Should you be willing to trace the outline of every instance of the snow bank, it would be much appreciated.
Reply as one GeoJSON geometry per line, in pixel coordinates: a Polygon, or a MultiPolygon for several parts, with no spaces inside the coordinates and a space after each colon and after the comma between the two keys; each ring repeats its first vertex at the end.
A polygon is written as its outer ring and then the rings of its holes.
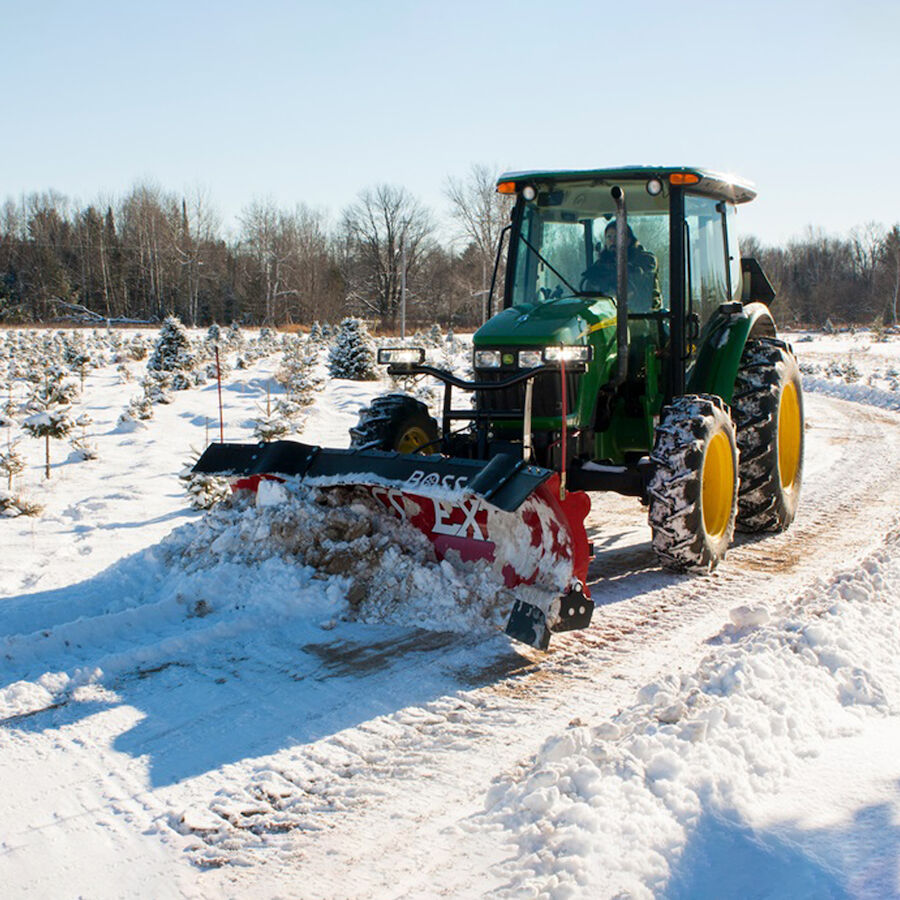
{"type": "MultiPolygon", "coordinates": [[[[860,566],[771,611],[745,606],[735,610],[697,670],[643,686],[634,705],[608,721],[590,725],[576,720],[567,731],[549,738],[531,765],[498,781],[489,795],[481,827],[509,829],[520,850],[508,868],[510,896],[656,896],[663,892],[687,843],[703,818],[711,815],[737,821],[760,795],[772,794],[805,759],[816,756],[829,739],[858,734],[870,719],[900,712],[900,671],[895,663],[900,651],[900,528],[892,530],[881,549],[860,566]]],[[[895,884],[874,889],[891,892],[895,884]]],[[[818,861],[826,870],[831,860],[818,861]]]]}
{"type": "Polygon", "coordinates": [[[848,384],[811,376],[804,374],[803,381],[804,390],[868,405],[891,410],[900,410],[900,394],[863,384],[848,384]]]}

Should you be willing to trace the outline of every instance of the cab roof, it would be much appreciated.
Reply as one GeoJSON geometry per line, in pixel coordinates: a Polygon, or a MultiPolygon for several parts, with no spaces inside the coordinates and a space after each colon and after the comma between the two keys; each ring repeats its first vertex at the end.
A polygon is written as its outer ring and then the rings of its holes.
{"type": "Polygon", "coordinates": [[[497,183],[508,182],[546,182],[556,183],[591,180],[601,182],[621,180],[658,178],[667,182],[671,175],[696,175],[699,181],[689,186],[691,190],[710,195],[735,203],[743,203],[753,200],[757,193],[753,184],[734,175],[720,173],[698,167],[642,166],[626,166],[613,168],[580,170],[540,170],[507,172],[499,177],[497,183]]]}

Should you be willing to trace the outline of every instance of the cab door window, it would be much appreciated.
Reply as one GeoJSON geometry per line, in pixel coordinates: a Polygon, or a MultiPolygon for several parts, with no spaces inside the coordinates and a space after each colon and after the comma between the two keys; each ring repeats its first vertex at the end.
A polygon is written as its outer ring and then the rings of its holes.
{"type": "Polygon", "coordinates": [[[688,313],[697,316],[701,325],[706,323],[718,306],[730,300],[728,287],[729,273],[722,206],[713,198],[685,195],[685,219],[687,250],[686,270],[688,313]]]}

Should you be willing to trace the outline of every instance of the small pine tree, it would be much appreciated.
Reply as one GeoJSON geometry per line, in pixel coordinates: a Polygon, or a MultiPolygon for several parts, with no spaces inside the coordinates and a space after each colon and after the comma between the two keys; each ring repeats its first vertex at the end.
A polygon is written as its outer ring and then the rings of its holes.
{"type": "Polygon", "coordinates": [[[266,414],[261,412],[255,423],[253,434],[258,441],[265,442],[269,442],[278,440],[290,433],[291,429],[289,422],[279,412],[275,412],[266,414]]]}
{"type": "Polygon", "coordinates": [[[20,474],[25,468],[25,460],[17,450],[18,441],[8,440],[6,451],[0,453],[0,474],[5,475],[7,480],[7,490],[11,491],[13,486],[13,481],[16,475],[20,474]]]}
{"type": "Polygon", "coordinates": [[[301,407],[312,404],[316,392],[321,386],[321,379],[315,375],[315,368],[318,362],[319,348],[311,339],[304,341],[295,339],[285,344],[282,365],[275,377],[284,387],[290,402],[301,407]]]}
{"type": "Polygon", "coordinates": [[[227,345],[235,349],[240,349],[244,343],[243,335],[237,322],[232,322],[229,326],[225,336],[225,341],[227,345]]]}
{"type": "Polygon", "coordinates": [[[342,378],[359,381],[374,380],[378,377],[374,368],[375,356],[370,337],[364,324],[359,318],[347,317],[340,324],[340,328],[337,338],[329,351],[329,373],[334,378],[342,378]]]}
{"type": "Polygon", "coordinates": [[[127,355],[134,361],[142,361],[147,357],[148,351],[147,342],[139,335],[135,335],[128,344],[127,351],[127,355]]]}
{"type": "Polygon", "coordinates": [[[67,436],[71,430],[73,424],[68,415],[69,409],[56,407],[47,409],[29,417],[22,423],[22,427],[33,437],[37,439],[43,438],[45,442],[45,478],[50,479],[50,438],[59,440],[67,436]]]}
{"type": "Polygon", "coordinates": [[[270,395],[267,393],[265,409],[260,408],[260,414],[256,420],[253,434],[258,441],[267,442],[278,440],[286,436],[292,430],[289,422],[280,409],[273,412],[270,395]]]}
{"type": "Polygon", "coordinates": [[[81,348],[70,356],[69,363],[70,367],[73,371],[77,372],[80,378],[80,388],[83,393],[85,379],[87,372],[94,363],[94,360],[89,350],[85,348],[81,348]]]}
{"type": "Polygon", "coordinates": [[[182,323],[175,316],[169,316],[164,321],[152,355],[147,365],[148,371],[153,372],[191,372],[195,365],[195,358],[190,339],[182,323]]]}
{"type": "Polygon", "coordinates": [[[187,494],[192,508],[202,510],[209,509],[231,495],[226,479],[202,473],[193,473],[192,469],[200,454],[197,450],[192,450],[191,455],[184,469],[178,474],[187,494]]]}
{"type": "Polygon", "coordinates": [[[32,391],[28,403],[28,408],[33,411],[41,411],[56,405],[70,404],[78,394],[78,388],[73,382],[65,380],[65,371],[57,365],[49,365],[44,368],[43,372],[39,375],[35,387],[32,391]]]}
{"type": "Polygon", "coordinates": [[[94,442],[78,437],[70,439],[70,445],[74,453],[74,461],[87,461],[99,459],[99,452],[97,446],[94,442]]]}
{"type": "Polygon", "coordinates": [[[74,424],[80,428],[81,432],[80,436],[71,440],[70,444],[74,451],[77,457],[84,461],[98,459],[99,453],[96,444],[87,438],[86,429],[93,421],[90,415],[84,412],[76,419],[74,424]]]}
{"type": "Polygon", "coordinates": [[[130,400],[128,406],[119,417],[118,422],[121,425],[130,426],[139,421],[152,419],[153,415],[153,409],[152,404],[149,398],[145,393],[134,397],[130,400]]]}

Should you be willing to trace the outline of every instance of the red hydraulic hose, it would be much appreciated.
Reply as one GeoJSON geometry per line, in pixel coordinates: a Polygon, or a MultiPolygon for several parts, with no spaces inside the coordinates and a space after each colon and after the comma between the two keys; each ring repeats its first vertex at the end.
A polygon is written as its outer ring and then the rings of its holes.
{"type": "Polygon", "coordinates": [[[565,501],[566,493],[566,470],[567,448],[566,444],[567,432],[567,391],[564,352],[561,347],[560,360],[561,386],[561,406],[562,420],[561,443],[560,499],[565,501]]]}

